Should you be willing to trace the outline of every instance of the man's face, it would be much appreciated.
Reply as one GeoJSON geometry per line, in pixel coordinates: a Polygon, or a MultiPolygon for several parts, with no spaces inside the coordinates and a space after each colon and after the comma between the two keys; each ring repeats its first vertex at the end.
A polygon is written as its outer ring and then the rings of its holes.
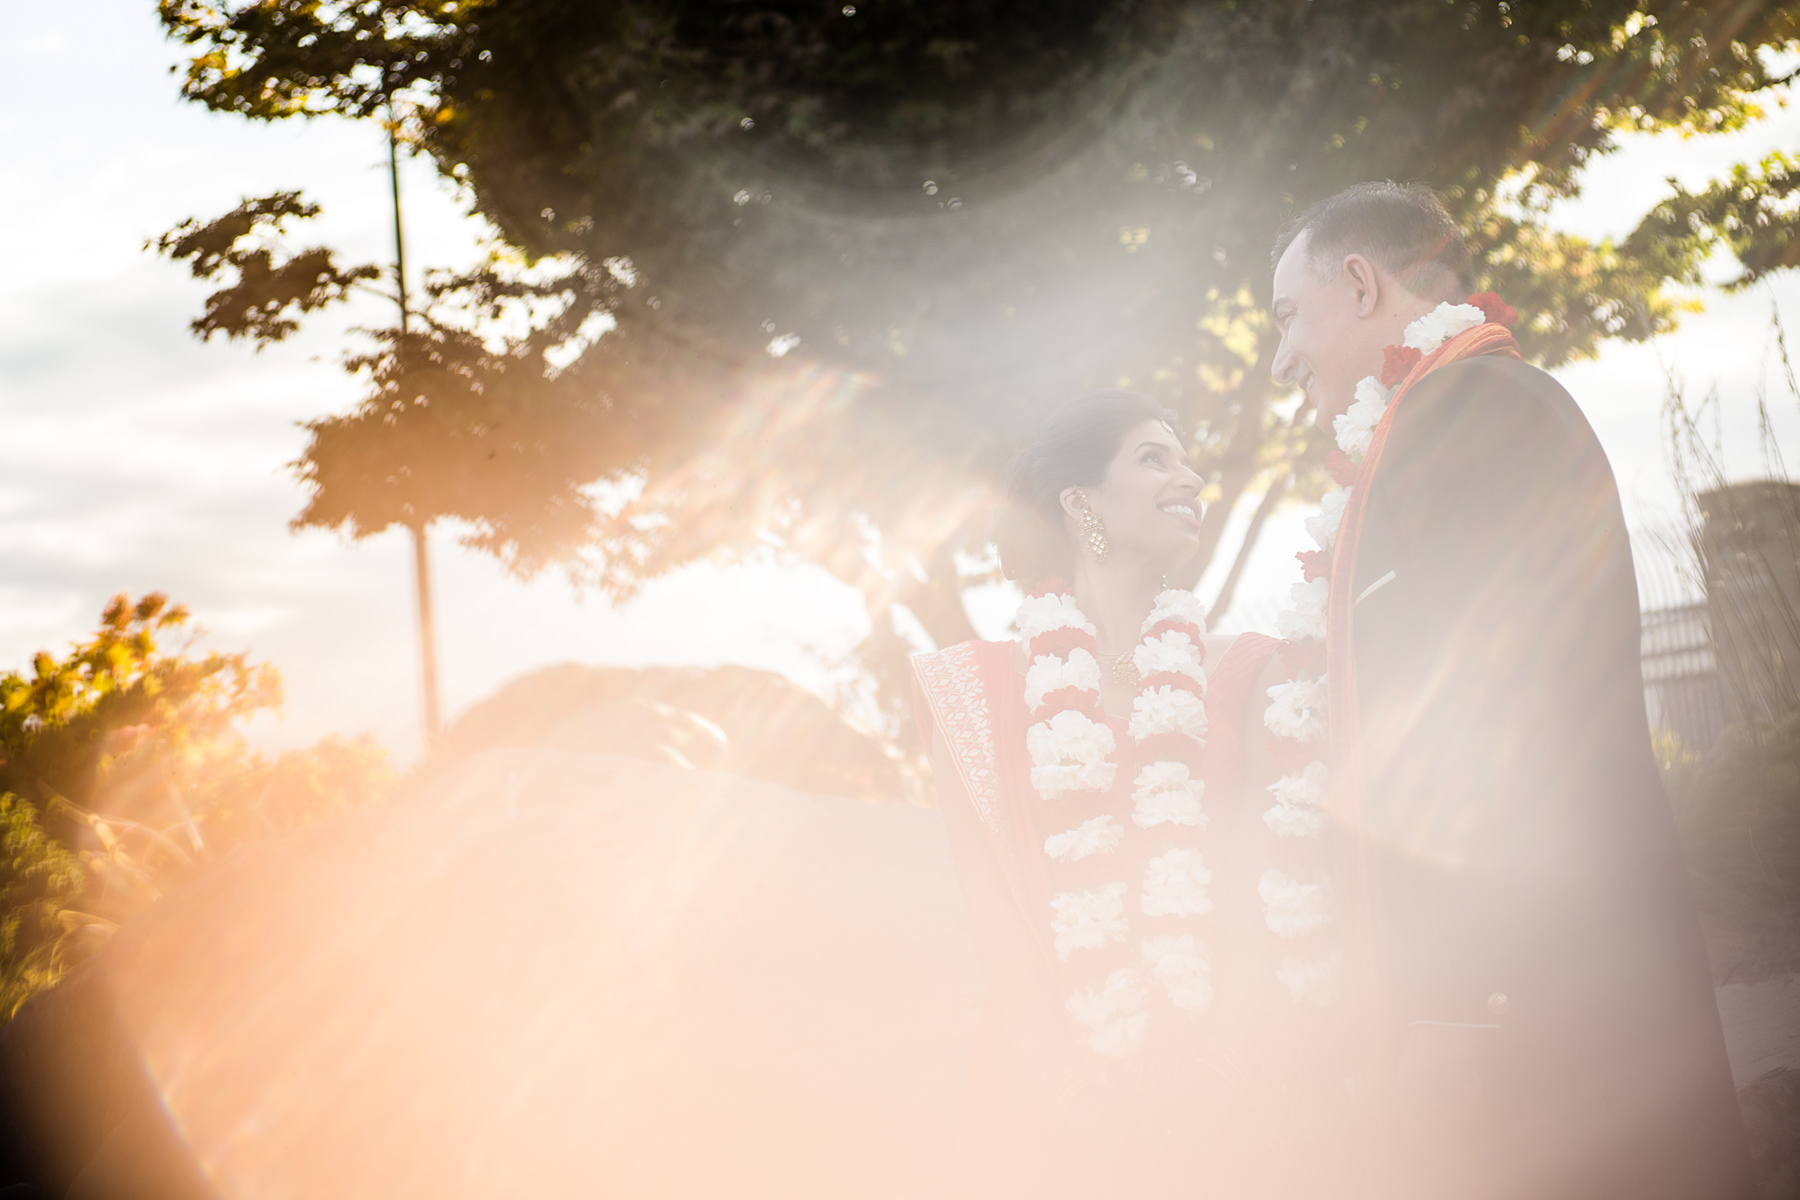
{"type": "Polygon", "coordinates": [[[1315,424],[1329,432],[1333,418],[1351,406],[1357,382],[1381,368],[1381,345],[1370,346],[1375,323],[1360,313],[1361,289],[1350,271],[1340,269],[1332,280],[1320,282],[1306,260],[1310,234],[1302,234],[1289,245],[1274,270],[1272,314],[1281,338],[1271,373],[1278,384],[1298,384],[1315,409],[1315,424]]]}

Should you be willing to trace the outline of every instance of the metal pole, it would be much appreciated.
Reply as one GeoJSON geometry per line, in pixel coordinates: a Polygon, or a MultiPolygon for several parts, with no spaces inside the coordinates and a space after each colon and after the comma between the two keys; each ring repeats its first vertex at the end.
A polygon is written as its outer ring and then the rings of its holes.
{"type": "Polygon", "coordinates": [[[421,523],[408,526],[413,539],[423,682],[425,743],[427,751],[434,745],[441,729],[431,581],[428,556],[428,535],[426,526],[421,523]]]}
{"type": "Polygon", "coordinates": [[[397,113],[390,96],[389,108],[390,176],[392,193],[396,252],[396,270],[401,332],[405,335],[409,327],[409,309],[406,276],[398,159],[397,113]]]}
{"type": "MultiPolygon", "coordinates": [[[[429,754],[441,731],[438,676],[428,544],[428,521],[423,520],[408,526],[413,542],[423,693],[424,748],[429,754]]],[[[397,112],[389,96],[390,179],[392,192],[396,255],[396,278],[402,338],[410,331],[398,158],[397,112]]],[[[407,352],[403,343],[395,348],[400,353],[407,352]]]]}

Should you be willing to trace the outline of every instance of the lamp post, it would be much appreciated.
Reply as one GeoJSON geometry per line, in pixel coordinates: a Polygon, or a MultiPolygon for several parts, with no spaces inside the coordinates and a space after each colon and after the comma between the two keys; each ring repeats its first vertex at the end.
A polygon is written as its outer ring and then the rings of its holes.
{"type": "MultiPolygon", "coordinates": [[[[429,753],[441,731],[438,672],[435,644],[433,603],[428,545],[429,517],[417,516],[407,525],[413,544],[422,678],[424,747],[429,753]]],[[[401,347],[409,330],[409,309],[405,265],[403,226],[398,161],[398,115],[390,92],[388,98],[390,169],[396,254],[396,277],[400,316],[401,347]]]]}

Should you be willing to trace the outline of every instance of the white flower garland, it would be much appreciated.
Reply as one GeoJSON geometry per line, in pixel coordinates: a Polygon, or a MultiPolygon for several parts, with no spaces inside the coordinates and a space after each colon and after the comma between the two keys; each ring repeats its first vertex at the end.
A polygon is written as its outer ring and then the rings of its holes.
{"type": "Polygon", "coordinates": [[[1098,692],[1101,680],[1099,663],[1093,654],[1081,647],[1075,647],[1064,659],[1049,655],[1041,656],[1028,667],[1025,688],[1025,700],[1029,710],[1041,707],[1046,695],[1065,687],[1098,692]]]}
{"type": "Polygon", "coordinates": [[[1407,326],[1403,334],[1403,345],[1427,355],[1433,352],[1454,336],[1488,322],[1487,313],[1481,308],[1468,304],[1454,304],[1445,302],[1407,326]]]}
{"type": "Polygon", "coordinates": [[[1090,1031],[1087,1044],[1097,1052],[1111,1056],[1123,1056],[1138,1048],[1143,1040],[1149,1014],[1141,1011],[1149,995],[1138,970],[1127,966],[1111,972],[1100,991],[1085,989],[1070,997],[1066,1007],[1076,1021],[1090,1031]]]}
{"type": "Polygon", "coordinates": [[[1209,823],[1200,802],[1204,781],[1190,778],[1189,765],[1179,762],[1156,761],[1143,767],[1134,780],[1132,821],[1143,830],[1165,823],[1196,827],[1203,832],[1209,823]]]}
{"type": "Polygon", "coordinates": [[[1183,734],[1197,739],[1202,738],[1208,726],[1203,701],[1191,689],[1166,686],[1143,689],[1135,698],[1128,728],[1128,732],[1135,742],[1141,743],[1158,734],[1183,734]]]}
{"type": "MultiPolygon", "coordinates": [[[[1192,592],[1169,588],[1156,596],[1131,658],[1142,680],[1128,722],[1128,734],[1138,746],[1156,739],[1152,758],[1133,779],[1131,824],[1138,830],[1205,830],[1204,784],[1195,770],[1205,733],[1204,609],[1192,592]]],[[[1026,704],[1034,720],[1025,733],[1032,785],[1047,802],[1060,802],[1109,791],[1117,780],[1116,738],[1102,717],[1096,629],[1068,593],[1051,589],[1025,599],[1017,621],[1027,649],[1026,704]]],[[[1137,967],[1112,970],[1101,987],[1078,989],[1066,1005],[1093,1050],[1106,1055],[1125,1055],[1141,1045],[1149,1015],[1144,1009],[1149,987],[1137,967]]],[[[1129,936],[1124,880],[1053,894],[1051,927],[1057,957],[1066,963],[1079,951],[1102,949],[1129,936]]],[[[1147,917],[1204,915],[1214,907],[1206,891],[1212,877],[1196,849],[1175,845],[1148,862],[1137,905],[1147,917]]],[[[1140,946],[1144,967],[1178,1010],[1201,1013],[1211,1004],[1210,957],[1204,942],[1191,934],[1162,934],[1140,946]]],[[[1100,814],[1047,838],[1043,847],[1049,860],[1065,866],[1117,853],[1129,830],[1109,814],[1100,814]]]]}
{"type": "Polygon", "coordinates": [[[1308,534],[1323,551],[1329,552],[1334,548],[1336,534],[1349,499],[1350,489],[1346,487],[1327,492],[1322,498],[1320,512],[1304,520],[1303,524],[1308,534]]]}
{"type": "MultiPolygon", "coordinates": [[[[1323,673],[1311,678],[1302,672],[1288,682],[1271,687],[1263,723],[1290,751],[1290,758],[1305,759],[1305,749],[1323,741],[1328,731],[1328,684],[1323,673]]],[[[1315,838],[1324,833],[1330,821],[1323,809],[1327,796],[1328,772],[1325,763],[1316,759],[1288,772],[1268,788],[1276,803],[1264,812],[1264,823],[1280,838],[1315,838]]],[[[1268,928],[1284,940],[1322,932],[1332,921],[1330,883],[1305,884],[1272,867],[1264,872],[1258,885],[1268,928]]],[[[1361,463],[1396,390],[1372,375],[1357,383],[1352,404],[1332,421],[1337,447],[1352,463],[1361,463]]],[[[1327,573],[1291,587],[1289,608],[1276,617],[1282,637],[1301,644],[1324,642],[1330,585],[1327,573]]],[[[1488,314],[1476,305],[1444,303],[1410,324],[1403,333],[1403,345],[1426,357],[1454,336],[1487,322],[1488,314]]],[[[1337,954],[1310,961],[1288,955],[1276,973],[1295,1001],[1329,1005],[1338,997],[1340,970],[1337,954]]],[[[1318,513],[1304,520],[1307,533],[1326,556],[1333,552],[1352,489],[1346,486],[1325,493],[1318,513]]]]}
{"type": "Polygon", "coordinates": [[[1155,597],[1151,611],[1145,619],[1142,628],[1146,632],[1165,622],[1195,626],[1204,632],[1206,614],[1204,606],[1193,592],[1183,589],[1166,588],[1155,597]]]}
{"type": "Polygon", "coordinates": [[[1281,636],[1293,640],[1324,639],[1327,631],[1326,627],[1329,593],[1329,579],[1323,575],[1310,581],[1293,585],[1290,591],[1291,608],[1278,614],[1277,625],[1281,636]]]}
{"type": "Polygon", "coordinates": [[[1387,406],[1389,393],[1376,377],[1370,376],[1360,381],[1355,390],[1353,403],[1345,413],[1334,419],[1334,430],[1338,446],[1345,454],[1358,459],[1365,455],[1372,442],[1374,431],[1387,406]]]}
{"type": "MultiPolygon", "coordinates": [[[[1354,462],[1360,462],[1371,446],[1374,432],[1389,404],[1395,388],[1384,385],[1378,376],[1370,375],[1357,383],[1351,408],[1334,418],[1333,427],[1338,449],[1354,462]]],[[[1443,303],[1406,327],[1403,336],[1403,346],[1419,351],[1422,356],[1433,353],[1454,336],[1486,323],[1488,315],[1475,305],[1443,303]]],[[[1331,551],[1350,491],[1347,487],[1325,495],[1320,515],[1307,521],[1307,529],[1322,550],[1331,551]]]]}
{"type": "Polygon", "coordinates": [[[1130,927],[1123,915],[1126,883],[1114,882],[1094,891],[1057,893],[1051,900],[1054,917],[1050,926],[1055,936],[1055,950],[1060,960],[1066,962],[1074,950],[1103,948],[1111,941],[1124,940],[1130,927]]]}
{"type": "Polygon", "coordinates": [[[1141,678],[1164,672],[1183,675],[1192,681],[1199,695],[1205,695],[1205,676],[1202,668],[1203,648],[1196,646],[1192,638],[1185,632],[1169,631],[1158,637],[1146,637],[1133,651],[1133,664],[1141,678]]]}
{"type": "Polygon", "coordinates": [[[1327,732],[1326,719],[1329,695],[1326,675],[1311,679],[1301,678],[1270,687],[1266,692],[1272,700],[1264,715],[1265,726],[1278,737],[1301,743],[1321,741],[1327,732]]]}
{"type": "Polygon", "coordinates": [[[1046,633],[1061,629],[1075,629],[1097,637],[1097,630],[1079,610],[1071,594],[1046,593],[1027,597],[1022,601],[1016,620],[1023,640],[1027,644],[1046,633]]]}
{"type": "Polygon", "coordinates": [[[1202,1012],[1210,1006],[1213,990],[1210,981],[1210,958],[1207,943],[1191,934],[1159,935],[1142,944],[1141,951],[1144,964],[1156,981],[1163,984],[1174,1007],[1187,1011],[1202,1012]]]}
{"type": "Polygon", "coordinates": [[[1047,799],[1057,799],[1086,790],[1104,791],[1112,786],[1118,766],[1110,758],[1115,748],[1115,739],[1110,727],[1074,710],[1064,710],[1026,729],[1027,750],[1032,760],[1031,783],[1047,799]]]}
{"type": "Polygon", "coordinates": [[[1074,830],[1050,836],[1045,843],[1045,852],[1053,860],[1059,862],[1074,862],[1098,854],[1109,853],[1117,848],[1124,835],[1124,827],[1108,815],[1102,814],[1083,823],[1074,830]]]}
{"type": "Polygon", "coordinates": [[[1258,891],[1265,904],[1265,918],[1269,929],[1284,940],[1319,932],[1332,922],[1331,889],[1328,883],[1308,884],[1295,880],[1276,868],[1268,868],[1260,876],[1258,891]]]}
{"type": "Polygon", "coordinates": [[[1198,851],[1177,847],[1151,859],[1146,867],[1140,898],[1140,906],[1145,915],[1183,917],[1209,914],[1215,906],[1207,893],[1212,873],[1202,862],[1198,851]]]}
{"type": "Polygon", "coordinates": [[[1310,837],[1322,833],[1328,823],[1323,808],[1328,795],[1328,773],[1324,762],[1313,761],[1300,771],[1285,775],[1266,789],[1276,798],[1276,804],[1265,812],[1264,821],[1273,832],[1282,837],[1310,837]]]}

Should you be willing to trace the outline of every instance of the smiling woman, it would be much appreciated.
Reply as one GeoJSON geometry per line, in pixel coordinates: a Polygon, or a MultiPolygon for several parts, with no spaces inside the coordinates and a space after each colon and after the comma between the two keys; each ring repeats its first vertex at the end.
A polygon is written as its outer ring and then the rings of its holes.
{"type": "Polygon", "coordinates": [[[1202,607],[1192,592],[1164,586],[1163,575],[1197,552],[1199,482],[1173,419],[1148,396],[1113,390],[1076,399],[1051,415],[1035,442],[1014,460],[998,540],[1005,572],[1030,590],[1017,618],[1019,641],[967,642],[913,659],[922,739],[931,745],[939,802],[990,991],[971,1085],[983,1194],[1187,1194],[1199,1179],[1219,1185],[1310,1176],[1331,1143],[1330,1055],[1315,1052],[1335,985],[1326,888],[1290,853],[1273,853],[1259,798],[1271,766],[1238,752],[1252,693],[1275,644],[1265,637],[1207,638],[1202,607]],[[1316,1102],[1305,1147],[1276,1167],[1261,1151],[1283,1136],[1265,1101],[1316,1102]],[[1272,875],[1311,917],[1264,921],[1272,875]],[[1305,996],[1289,981],[1299,960],[1277,953],[1270,933],[1307,955],[1305,996]],[[1275,1045],[1317,1077],[1309,1080],[1262,1051],[1275,1045]]]}

